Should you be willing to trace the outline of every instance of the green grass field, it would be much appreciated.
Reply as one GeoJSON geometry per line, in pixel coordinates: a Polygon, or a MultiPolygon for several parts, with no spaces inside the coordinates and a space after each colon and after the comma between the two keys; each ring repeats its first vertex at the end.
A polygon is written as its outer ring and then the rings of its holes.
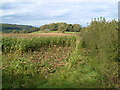
{"type": "MultiPolygon", "coordinates": [[[[43,31],[39,31],[35,32],[31,32],[34,33],[61,33],[58,31],[45,31],[47,32],[43,31]]],[[[79,32],[77,32],[63,32],[66,34],[75,34],[79,32]]]]}

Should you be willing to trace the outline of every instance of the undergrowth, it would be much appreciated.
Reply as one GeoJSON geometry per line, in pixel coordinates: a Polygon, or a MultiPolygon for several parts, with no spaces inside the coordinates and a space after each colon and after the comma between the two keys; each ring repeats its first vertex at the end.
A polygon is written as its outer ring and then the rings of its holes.
{"type": "Polygon", "coordinates": [[[114,20],[110,22],[108,22],[103,18],[104,19],[100,18],[97,20],[92,21],[90,25],[87,27],[82,29],[82,30],[79,35],[80,36],[58,37],[42,37],[36,38],[38,37],[32,38],[6,38],[8,37],[3,38],[3,50],[3,87],[6,88],[118,88],[118,34],[118,22],[114,20]]]}

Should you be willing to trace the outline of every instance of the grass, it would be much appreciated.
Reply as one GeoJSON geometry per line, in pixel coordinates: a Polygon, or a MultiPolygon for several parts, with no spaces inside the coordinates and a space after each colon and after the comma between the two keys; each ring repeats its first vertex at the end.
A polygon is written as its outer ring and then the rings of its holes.
{"type": "Polygon", "coordinates": [[[28,36],[22,35],[13,35],[13,37],[8,35],[3,36],[2,48],[3,52],[3,88],[118,88],[118,55],[117,57],[118,53],[117,54],[118,48],[118,39],[117,34],[118,32],[116,28],[118,28],[117,26],[117,22],[113,20],[112,22],[106,22],[102,20],[100,21],[93,21],[89,26],[85,28],[81,31],[79,36],[58,36],[50,37],[52,36],[44,37],[32,36],[26,35],[28,36]]]}
{"type": "Polygon", "coordinates": [[[39,31],[35,32],[31,32],[34,33],[58,33],[58,31],[45,31],[47,32],[43,31],[39,31]]]}
{"type": "MultiPolygon", "coordinates": [[[[43,31],[39,31],[35,32],[31,32],[34,33],[59,33],[59,31],[45,31],[47,32],[43,31]]],[[[66,34],[76,34],[78,32],[63,32],[66,34]]]]}

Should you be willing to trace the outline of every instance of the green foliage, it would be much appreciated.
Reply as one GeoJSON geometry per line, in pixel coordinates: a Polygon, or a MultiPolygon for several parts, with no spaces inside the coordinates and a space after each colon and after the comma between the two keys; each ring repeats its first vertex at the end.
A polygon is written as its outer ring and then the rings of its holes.
{"type": "Polygon", "coordinates": [[[40,29],[42,31],[48,30],[51,31],[58,31],[64,33],[65,31],[74,32],[80,32],[81,28],[81,25],[77,24],[69,24],[62,22],[60,23],[53,23],[41,26],[40,29]]]}
{"type": "Polygon", "coordinates": [[[49,47],[54,45],[61,46],[68,46],[72,45],[73,41],[74,43],[76,39],[74,36],[61,36],[57,37],[36,37],[22,38],[16,38],[4,37],[2,41],[2,48],[3,52],[13,52],[17,50],[20,51],[24,52],[33,51],[38,51],[41,49],[39,48],[45,47],[49,47]]]}
{"type": "Polygon", "coordinates": [[[68,24],[67,27],[67,31],[73,32],[74,31],[73,26],[72,24],[68,24]]]}
{"type": "Polygon", "coordinates": [[[67,65],[62,68],[59,72],[55,73],[48,82],[43,85],[40,85],[39,88],[62,88],[104,88],[118,88],[118,61],[115,59],[118,59],[118,32],[117,30],[118,26],[116,21],[114,20],[111,22],[106,22],[106,20],[101,18],[100,17],[99,21],[96,20],[91,22],[91,24],[87,27],[82,30],[80,34],[80,38],[78,37],[75,50],[72,52],[67,60],[67,65]]]}
{"type": "Polygon", "coordinates": [[[62,22],[60,23],[56,23],[46,24],[42,26],[39,27],[39,28],[31,26],[26,25],[22,25],[10,24],[0,24],[2,28],[2,33],[30,33],[38,31],[42,31],[46,32],[51,31],[56,31],[63,32],[64,34],[65,31],[74,32],[79,32],[81,29],[81,25],[77,24],[69,24],[62,22]]]}
{"type": "Polygon", "coordinates": [[[58,27],[58,31],[64,33],[66,30],[66,28],[64,24],[62,24],[58,27]]]}
{"type": "Polygon", "coordinates": [[[76,38],[74,37],[54,37],[44,38],[46,37],[39,39],[41,38],[31,38],[31,40],[21,37],[23,39],[13,38],[6,38],[2,41],[5,42],[2,44],[7,46],[3,46],[3,51],[5,47],[7,49],[6,52],[8,53],[3,52],[3,74],[2,72],[3,78],[3,88],[35,88],[41,85],[42,85],[48,81],[50,75],[54,73],[60,69],[66,63],[65,59],[66,59],[70,52],[70,51],[74,45],[71,43],[75,42],[76,38]],[[24,48],[28,49],[29,48],[34,49],[30,47],[32,46],[30,45],[35,46],[34,48],[39,47],[33,51],[25,52],[24,48]],[[22,52],[21,54],[21,49],[24,50],[23,54],[22,52]],[[44,45],[43,46],[43,47],[40,46],[44,45]],[[24,46],[21,45],[26,45],[24,46]],[[10,50],[11,52],[8,51],[10,50]],[[41,45],[40,43],[41,41],[41,45]]]}
{"type": "Polygon", "coordinates": [[[103,17],[96,19],[93,21],[92,21],[90,25],[82,30],[80,35],[81,35],[82,40],[82,44],[81,44],[84,49],[85,49],[85,54],[86,52],[88,57],[89,55],[89,59],[87,59],[95,64],[92,65],[96,65],[94,67],[96,71],[98,70],[101,76],[101,77],[105,78],[103,80],[103,85],[107,87],[116,87],[116,85],[117,81],[116,83],[117,77],[118,79],[118,72],[117,74],[118,65],[117,67],[118,62],[117,62],[116,58],[118,58],[118,29],[117,31],[118,26],[118,22],[114,20],[113,20],[110,22],[106,22],[105,18],[101,18],[103,17]],[[93,58],[94,60],[94,61],[92,60],[93,58]],[[116,80],[114,80],[115,78],[116,80]]]}
{"type": "Polygon", "coordinates": [[[0,24],[2,27],[2,33],[28,33],[37,31],[37,28],[32,26],[27,25],[23,25],[11,24],[0,24]]]}
{"type": "Polygon", "coordinates": [[[80,32],[81,28],[81,25],[77,24],[73,24],[74,31],[76,32],[80,32]]]}
{"type": "Polygon", "coordinates": [[[44,31],[45,29],[49,29],[49,25],[44,25],[39,28],[41,30],[39,31],[44,31]]]}
{"type": "Polygon", "coordinates": [[[59,26],[55,23],[51,23],[53,24],[49,24],[49,28],[46,28],[51,30],[49,31],[56,31],[58,27],[59,26]]]}
{"type": "MultiPolygon", "coordinates": [[[[26,88],[24,87],[33,88],[118,88],[118,54],[118,22],[114,20],[110,21],[112,22],[108,22],[103,18],[101,16],[101,18],[93,20],[90,25],[82,29],[80,33],[80,36],[74,36],[52,37],[34,37],[30,38],[30,37],[25,38],[21,37],[16,37],[12,38],[8,37],[3,37],[3,43],[2,47],[3,53],[3,87],[14,88],[26,88]]],[[[70,24],[65,26],[67,27],[71,27],[71,31],[75,28],[70,24]]]]}

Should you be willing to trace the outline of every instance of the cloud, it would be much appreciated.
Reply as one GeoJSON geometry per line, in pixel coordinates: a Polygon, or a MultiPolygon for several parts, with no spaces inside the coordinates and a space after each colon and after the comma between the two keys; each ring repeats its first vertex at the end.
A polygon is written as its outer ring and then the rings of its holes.
{"type": "Polygon", "coordinates": [[[55,11],[51,10],[46,13],[50,14],[48,15],[53,17],[54,15],[56,17],[57,16],[61,16],[67,13],[68,12],[70,11],[67,9],[65,9],[61,10],[63,9],[59,9],[57,10],[53,10],[55,11]]]}
{"type": "Polygon", "coordinates": [[[5,12],[2,10],[0,10],[0,17],[8,15],[14,15],[16,13],[9,11],[11,10],[7,10],[7,12],[5,12]]]}
{"type": "Polygon", "coordinates": [[[81,0],[2,0],[2,3],[7,3],[20,2],[118,2],[120,0],[83,0],[85,1],[81,0]]]}
{"type": "Polygon", "coordinates": [[[104,17],[108,19],[108,18],[110,19],[117,18],[117,4],[116,0],[114,2],[110,0],[95,0],[97,1],[91,0],[84,0],[86,1],[80,0],[69,0],[69,3],[68,0],[32,0],[3,0],[2,5],[2,9],[0,10],[0,14],[1,14],[0,18],[2,18],[2,22],[9,23],[15,23],[24,24],[35,25],[39,26],[44,24],[56,22],[63,22],[74,23],[78,23],[84,25],[88,22],[90,22],[91,18],[100,17],[100,16],[104,17]],[[98,1],[100,2],[95,2],[98,1]]]}

